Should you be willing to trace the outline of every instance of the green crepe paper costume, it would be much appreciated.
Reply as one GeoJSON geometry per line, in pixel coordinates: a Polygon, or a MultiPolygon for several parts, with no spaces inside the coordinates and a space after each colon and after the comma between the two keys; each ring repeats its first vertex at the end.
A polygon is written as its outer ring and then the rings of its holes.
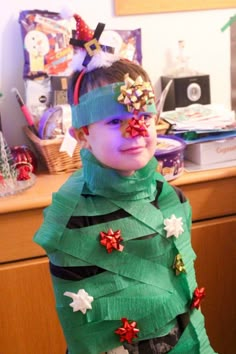
{"type": "Polygon", "coordinates": [[[205,331],[203,314],[197,309],[190,310],[193,293],[197,285],[193,266],[195,255],[190,243],[191,209],[188,202],[181,203],[175,191],[156,170],[157,162],[154,157],[144,168],[129,177],[122,177],[114,171],[100,165],[88,150],[81,150],[83,169],[75,172],[53,197],[52,205],[46,209],[44,222],[33,239],[45,249],[51,262],[55,265],[64,267],[96,265],[106,270],[97,275],[78,281],[65,280],[52,276],[58,314],[68,346],[70,354],[97,354],[121,346],[120,337],[113,332],[122,325],[121,318],[125,317],[129,320],[136,321],[139,331],[137,340],[142,340],[166,335],[176,323],[176,316],[189,311],[190,321],[171,354],[214,354],[205,331]],[[119,209],[125,210],[129,215],[124,218],[76,229],[65,228],[71,216],[92,216],[108,214],[119,209]],[[114,250],[110,254],[100,243],[99,235],[101,231],[107,232],[111,227],[113,231],[121,230],[124,248],[122,252],[114,250]],[[72,299],[64,294],[67,290],[76,294],[82,288],[95,299],[91,304],[92,308],[84,314],[80,311],[74,312],[70,305],[72,299]],[[182,218],[184,232],[178,237],[167,237],[164,228],[164,220],[174,214],[178,218],[182,218]],[[174,257],[181,253],[186,271],[177,276],[173,268],[174,257]],[[156,186],[160,179],[164,184],[158,200],[159,210],[150,203],[155,199],[157,193],[156,186]],[[156,236],[144,238],[148,235],[156,236]]]}

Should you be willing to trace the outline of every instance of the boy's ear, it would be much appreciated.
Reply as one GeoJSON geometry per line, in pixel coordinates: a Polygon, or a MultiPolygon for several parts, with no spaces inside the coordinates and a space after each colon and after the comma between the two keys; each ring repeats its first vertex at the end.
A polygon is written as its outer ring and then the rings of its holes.
{"type": "Polygon", "coordinates": [[[82,128],[75,128],[71,127],[70,130],[70,134],[78,141],[79,145],[83,148],[89,148],[89,144],[87,139],[87,135],[84,132],[82,128]]]}

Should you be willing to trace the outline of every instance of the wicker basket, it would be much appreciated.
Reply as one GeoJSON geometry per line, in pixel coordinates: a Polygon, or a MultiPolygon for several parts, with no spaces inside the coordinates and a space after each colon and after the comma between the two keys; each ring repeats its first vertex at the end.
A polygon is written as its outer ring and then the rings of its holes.
{"type": "Polygon", "coordinates": [[[61,152],[59,151],[62,141],[62,139],[43,140],[39,138],[26,126],[22,128],[29,139],[32,142],[49,171],[50,174],[60,174],[68,172],[72,172],[82,167],[82,164],[80,154],[80,149],[78,143],[76,148],[72,157],[71,157],[65,152],[61,152]]]}

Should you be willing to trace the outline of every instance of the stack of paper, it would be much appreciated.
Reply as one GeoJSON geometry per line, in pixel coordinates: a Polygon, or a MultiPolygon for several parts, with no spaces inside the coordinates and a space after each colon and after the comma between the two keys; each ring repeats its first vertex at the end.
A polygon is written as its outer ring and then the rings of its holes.
{"type": "Polygon", "coordinates": [[[205,141],[215,139],[225,138],[229,136],[236,136],[236,127],[235,112],[225,109],[223,105],[206,105],[195,104],[181,108],[177,108],[173,111],[162,112],[161,118],[169,123],[171,127],[170,132],[178,135],[185,139],[187,143],[195,142],[200,139],[205,141]]]}

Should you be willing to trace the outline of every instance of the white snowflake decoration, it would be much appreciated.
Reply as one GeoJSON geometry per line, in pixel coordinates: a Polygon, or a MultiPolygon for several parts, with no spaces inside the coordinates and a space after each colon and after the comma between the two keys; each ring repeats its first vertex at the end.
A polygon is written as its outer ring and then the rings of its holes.
{"type": "Polygon", "coordinates": [[[85,314],[88,309],[92,309],[91,303],[93,302],[94,298],[87,293],[84,289],[81,289],[77,292],[79,293],[75,293],[67,291],[64,294],[64,295],[72,298],[73,300],[74,301],[70,303],[70,305],[73,309],[73,312],[80,311],[84,314],[85,314]]]}
{"type": "Polygon", "coordinates": [[[166,218],[164,221],[164,226],[165,224],[164,230],[168,231],[166,237],[168,238],[172,236],[175,236],[177,239],[184,231],[183,227],[182,217],[176,218],[176,217],[173,213],[170,218],[166,218]]]}

